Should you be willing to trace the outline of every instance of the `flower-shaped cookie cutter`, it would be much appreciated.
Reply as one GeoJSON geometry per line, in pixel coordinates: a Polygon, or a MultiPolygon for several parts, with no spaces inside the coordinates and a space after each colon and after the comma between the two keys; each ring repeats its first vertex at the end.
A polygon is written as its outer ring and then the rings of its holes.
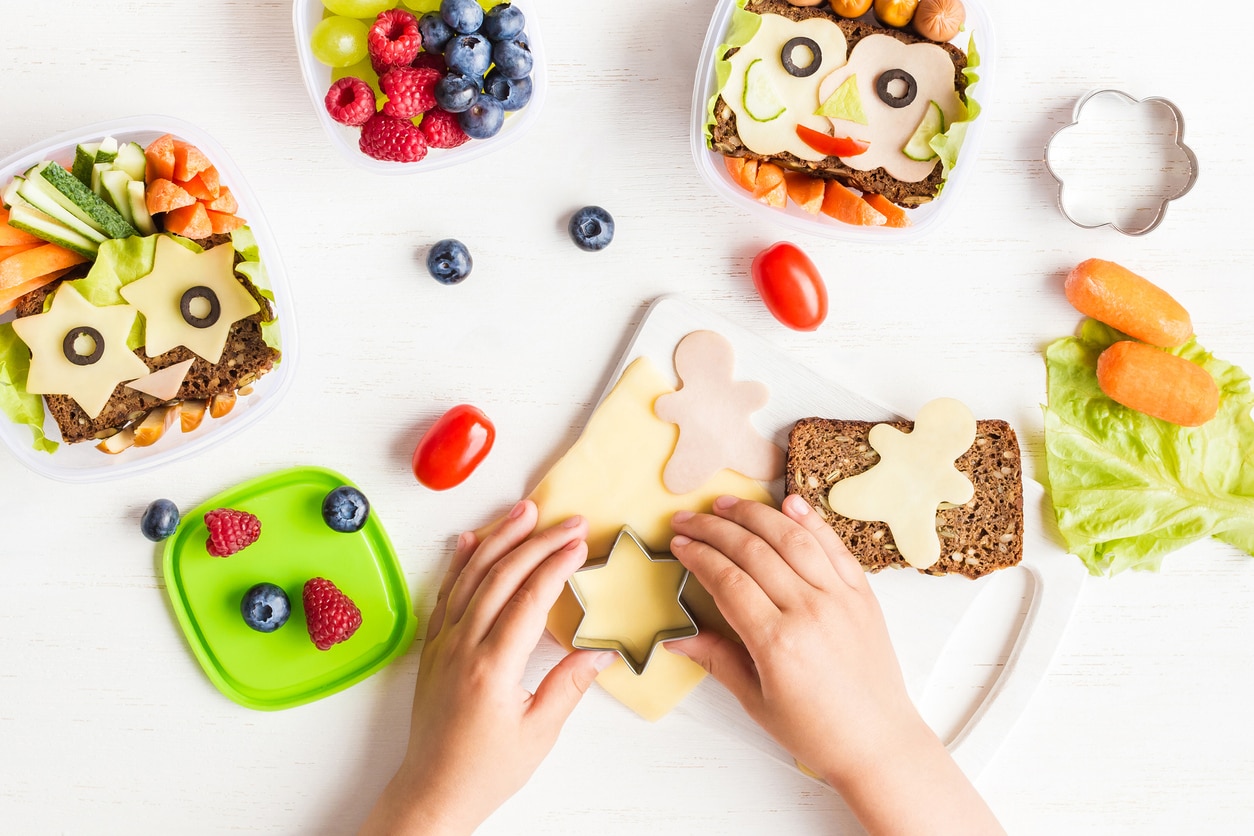
{"type": "Polygon", "coordinates": [[[1163,221],[1168,203],[1188,193],[1196,182],[1198,174],[1197,158],[1183,140],[1185,120],[1176,104],[1162,97],[1137,99],[1119,90],[1104,88],[1091,91],[1080,98],[1073,109],[1072,122],[1054,133],[1045,147],[1044,160],[1047,169],[1059,185],[1057,204],[1062,215],[1081,228],[1111,227],[1127,236],[1147,235],[1163,221]]]}

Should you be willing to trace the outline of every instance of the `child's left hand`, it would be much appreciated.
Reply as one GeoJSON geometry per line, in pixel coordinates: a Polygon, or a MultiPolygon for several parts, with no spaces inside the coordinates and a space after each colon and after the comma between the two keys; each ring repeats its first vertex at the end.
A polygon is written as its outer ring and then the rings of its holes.
{"type": "Polygon", "coordinates": [[[612,652],[573,651],[549,671],[532,695],[520,684],[528,657],[543,633],[546,617],[570,576],[586,559],[587,522],[578,516],[534,535],[538,512],[533,502],[523,500],[481,544],[471,531],[460,537],[430,621],[417,680],[408,751],[402,765],[363,826],[363,832],[469,833],[523,785],[552,747],[565,721],[599,672],[616,658],[612,652]]]}

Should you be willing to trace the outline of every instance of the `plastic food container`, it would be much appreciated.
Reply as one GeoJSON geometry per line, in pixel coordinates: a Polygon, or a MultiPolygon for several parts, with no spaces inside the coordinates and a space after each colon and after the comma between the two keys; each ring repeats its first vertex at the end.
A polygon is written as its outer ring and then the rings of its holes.
{"type": "MultiPolygon", "coordinates": [[[[279,254],[257,200],[236,165],[214,139],[196,126],[170,117],[150,115],[125,118],[79,128],[24,149],[0,162],[0,188],[41,160],[51,159],[65,164],[73,161],[75,146],[111,136],[121,142],[133,141],[145,145],[167,132],[198,147],[220,172],[222,184],[229,186],[239,205],[237,214],[246,220],[257,242],[273,294],[281,342],[282,361],[253,384],[253,393],[238,398],[232,411],[219,418],[206,417],[195,431],[182,434],[177,426],[171,428],[154,444],[147,447],[133,447],[113,456],[100,451],[92,443],[60,444],[52,454],[34,449],[30,427],[12,422],[0,412],[0,438],[23,464],[41,475],[67,482],[94,482],[120,478],[151,470],[166,463],[201,453],[260,420],[277,405],[290,385],[297,360],[297,334],[289,286],[279,254]]],[[[62,441],[55,419],[46,413],[43,430],[50,440],[62,441]]],[[[0,315],[0,322],[13,321],[13,312],[0,315]]]]}
{"type": "MultiPolygon", "coordinates": [[[[969,38],[974,37],[980,60],[978,82],[971,89],[983,112],[969,127],[956,165],[951,171],[941,194],[929,203],[908,211],[911,227],[897,228],[850,225],[826,216],[809,214],[789,200],[785,207],[776,208],[756,201],[751,194],[734,181],[726,169],[723,156],[708,147],[705,135],[708,102],[719,86],[714,72],[720,45],[724,43],[733,13],[738,7],[737,0],[720,0],[707,31],[697,69],[691,111],[691,149],[698,170],[710,186],[723,198],[765,221],[799,232],[837,240],[903,242],[917,238],[935,229],[952,212],[975,165],[984,130],[989,118],[988,108],[996,75],[995,34],[990,20],[979,0],[964,0],[966,24],[952,42],[966,53],[969,38]]],[[[873,20],[870,13],[859,20],[873,20]]]]}
{"type": "MultiPolygon", "coordinates": [[[[547,68],[536,8],[532,0],[510,0],[526,17],[525,31],[534,62],[532,71],[533,91],[531,100],[520,110],[506,114],[504,125],[498,134],[486,140],[471,140],[456,148],[448,149],[431,148],[422,160],[414,163],[401,163],[377,160],[362,153],[359,148],[360,129],[336,123],[327,112],[324,101],[332,81],[332,68],[320,62],[313,56],[310,46],[311,33],[326,11],[320,0],[294,0],[293,19],[297,51],[304,80],[316,114],[331,142],[345,157],[360,167],[378,174],[414,174],[442,169],[479,159],[503,148],[520,138],[537,120],[545,98],[547,83],[547,68]]],[[[421,17],[422,13],[401,3],[399,7],[421,17]]]]}

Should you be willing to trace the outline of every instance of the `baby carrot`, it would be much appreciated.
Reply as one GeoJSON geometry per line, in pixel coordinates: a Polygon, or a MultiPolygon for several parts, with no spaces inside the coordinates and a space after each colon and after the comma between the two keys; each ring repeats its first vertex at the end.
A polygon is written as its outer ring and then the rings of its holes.
{"type": "Polygon", "coordinates": [[[911,221],[905,210],[881,195],[866,193],[861,197],[873,208],[885,216],[887,220],[885,225],[894,228],[903,228],[911,226],[911,221]]]}
{"type": "Polygon", "coordinates": [[[1131,341],[1118,341],[1102,352],[1097,362],[1097,379],[1103,392],[1117,402],[1127,407],[1178,425],[1190,427],[1200,426],[1215,416],[1219,403],[1219,390],[1212,376],[1199,365],[1151,346],[1131,341]]]}
{"type": "Polygon", "coordinates": [[[1193,327],[1188,313],[1174,298],[1153,283],[1115,263],[1096,259],[1089,259],[1076,266],[1064,281],[1067,300],[1080,312],[1144,342],[1162,347],[1183,345],[1193,334],[1193,327]]]}

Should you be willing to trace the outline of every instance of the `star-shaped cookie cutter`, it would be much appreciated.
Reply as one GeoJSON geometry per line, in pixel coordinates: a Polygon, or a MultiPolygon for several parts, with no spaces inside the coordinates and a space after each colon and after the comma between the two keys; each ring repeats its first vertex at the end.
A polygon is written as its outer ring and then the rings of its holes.
{"type": "Polygon", "coordinates": [[[569,584],[584,614],[572,640],[573,648],[588,650],[611,650],[617,652],[636,676],[643,674],[659,645],[669,641],[696,636],[699,630],[691,614],[682,602],[682,594],[690,573],[684,568],[674,594],[678,617],[682,616],[686,624],[662,627],[654,632],[643,654],[635,652],[628,644],[617,638],[582,634],[588,621],[589,603],[596,607],[598,603],[585,600],[585,592],[580,589],[580,575],[604,569],[623,546],[637,551],[653,564],[677,564],[680,562],[668,553],[653,553],[629,526],[623,525],[608,554],[603,557],[591,559],[571,577],[569,584]]]}
{"type": "MultiPolygon", "coordinates": [[[[1119,90],[1103,88],[1091,91],[1080,98],[1074,107],[1071,122],[1053,134],[1045,147],[1044,162],[1049,173],[1059,183],[1057,206],[1065,218],[1080,227],[1088,229],[1108,226],[1125,235],[1142,236],[1155,229],[1164,219],[1168,203],[1187,194],[1196,182],[1198,175],[1198,163],[1194,152],[1183,141],[1185,122],[1182,113],[1172,101],[1161,97],[1135,98],[1119,90]],[[1068,206],[1064,176],[1065,163],[1055,158],[1059,153],[1059,138],[1078,129],[1082,122],[1084,109],[1097,97],[1111,97],[1133,107],[1160,108],[1170,116],[1173,123],[1173,136],[1161,146],[1160,160],[1146,164],[1146,171],[1157,171],[1160,175],[1172,173],[1174,168],[1182,168],[1183,176],[1164,182],[1159,190],[1144,196],[1151,205],[1129,205],[1137,212],[1151,209],[1154,202],[1158,207],[1144,224],[1134,227],[1111,218],[1093,222],[1080,219],[1068,206]]],[[[1126,162],[1128,157],[1122,153],[1117,161],[1112,158],[1111,171],[1126,162]]],[[[1091,172],[1103,170],[1101,166],[1090,166],[1091,172]]],[[[1087,177],[1081,171],[1072,181],[1087,177]]],[[[1118,137],[1103,137],[1114,141],[1118,137]]],[[[1090,173],[1088,179],[1097,176],[1090,173]]]]}

